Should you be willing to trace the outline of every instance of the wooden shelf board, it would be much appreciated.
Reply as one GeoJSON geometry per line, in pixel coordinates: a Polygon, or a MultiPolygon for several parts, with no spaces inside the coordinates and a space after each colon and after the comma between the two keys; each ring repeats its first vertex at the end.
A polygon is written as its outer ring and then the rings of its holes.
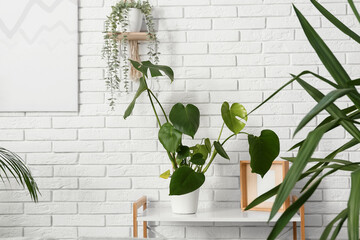
{"type": "MultiPolygon", "coordinates": [[[[118,40],[122,40],[124,37],[124,35],[126,35],[128,40],[148,41],[149,39],[148,33],[146,32],[130,32],[124,33],[118,32],[120,33],[116,33],[117,37],[118,40]]],[[[111,35],[114,33],[107,33],[111,35]]]]}

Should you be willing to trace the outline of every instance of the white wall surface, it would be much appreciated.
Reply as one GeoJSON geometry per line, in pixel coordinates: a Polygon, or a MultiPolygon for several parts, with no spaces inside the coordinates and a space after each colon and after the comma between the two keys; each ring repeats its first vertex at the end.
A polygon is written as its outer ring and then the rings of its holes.
{"type": "MultiPolygon", "coordinates": [[[[133,94],[122,96],[115,112],[109,111],[105,86],[103,79],[105,65],[100,56],[103,39],[103,22],[115,0],[80,0],[79,7],[80,51],[79,59],[80,109],[78,113],[0,113],[0,135],[1,145],[19,153],[25,158],[38,182],[42,195],[38,204],[31,203],[28,196],[14,183],[0,189],[0,237],[24,236],[63,239],[75,239],[79,237],[131,237],[131,202],[143,195],[149,196],[152,206],[162,206],[168,204],[167,188],[168,182],[157,177],[171,166],[157,140],[157,125],[147,98],[141,98],[134,111],[134,115],[126,121],[122,119],[122,114],[133,94]]],[[[167,79],[152,82],[168,112],[174,102],[195,103],[202,113],[201,125],[195,140],[208,136],[215,139],[221,127],[220,106],[224,100],[243,103],[249,111],[289,79],[289,73],[297,74],[306,69],[329,76],[306,40],[291,6],[293,1],[325,39],[353,78],[360,76],[359,46],[338,31],[315,10],[307,0],[154,0],[155,16],[159,21],[161,63],[170,65],[175,71],[176,80],[170,87],[167,79]]],[[[319,117],[293,139],[292,135],[297,124],[314,103],[299,85],[293,84],[280,93],[275,99],[254,113],[249,119],[247,128],[249,132],[259,133],[264,127],[274,129],[281,139],[282,156],[289,156],[286,150],[300,139],[324,117],[319,117]]],[[[201,193],[201,207],[216,206],[240,206],[239,175],[239,160],[248,160],[246,137],[241,136],[228,142],[226,147],[231,157],[230,162],[220,159],[211,167],[201,193]]],[[[306,207],[306,234],[308,239],[318,239],[324,226],[340,211],[345,208],[349,190],[349,176],[339,173],[326,179],[306,207]]],[[[268,226],[206,224],[193,226],[160,224],[157,228],[163,235],[176,238],[265,239],[270,230],[268,226]]],[[[345,0],[325,0],[321,2],[351,27],[359,28],[345,0]]],[[[321,157],[347,140],[350,136],[340,129],[327,134],[316,154],[321,157]]],[[[354,151],[341,155],[345,159],[356,160],[360,154],[354,151]]],[[[328,91],[328,87],[317,83],[318,89],[328,91]]],[[[345,107],[348,103],[344,99],[338,106],[345,107]]],[[[346,240],[346,231],[340,235],[346,240]]]]}

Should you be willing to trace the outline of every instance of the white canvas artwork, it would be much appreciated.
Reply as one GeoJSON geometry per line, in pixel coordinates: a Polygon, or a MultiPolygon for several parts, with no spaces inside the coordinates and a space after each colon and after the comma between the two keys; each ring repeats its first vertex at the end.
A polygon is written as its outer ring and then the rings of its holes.
{"type": "MultiPolygon", "coordinates": [[[[262,179],[260,175],[257,175],[257,197],[258,197],[272,189],[272,188],[276,186],[275,181],[275,171],[273,170],[269,170],[264,176],[262,179]]],[[[265,201],[266,202],[273,202],[275,201],[275,197],[272,197],[265,201]]]]}
{"type": "Polygon", "coordinates": [[[77,0],[13,0],[9,1],[0,1],[0,111],[78,111],[78,32],[77,28],[78,20],[78,13],[77,0]]]}

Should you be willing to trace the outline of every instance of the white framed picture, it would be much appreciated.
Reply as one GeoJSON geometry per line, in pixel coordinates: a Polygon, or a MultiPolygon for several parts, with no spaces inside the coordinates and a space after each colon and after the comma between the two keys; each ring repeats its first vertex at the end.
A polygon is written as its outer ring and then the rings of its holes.
{"type": "Polygon", "coordinates": [[[78,107],[78,7],[77,0],[14,0],[12,1],[0,1],[0,111],[77,111],[78,107]]]}

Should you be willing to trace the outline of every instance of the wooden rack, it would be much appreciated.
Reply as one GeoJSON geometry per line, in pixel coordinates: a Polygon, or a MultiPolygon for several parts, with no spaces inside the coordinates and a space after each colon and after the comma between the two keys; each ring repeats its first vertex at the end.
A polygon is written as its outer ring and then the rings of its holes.
{"type": "MultiPolygon", "coordinates": [[[[145,32],[129,32],[125,33],[119,32],[120,33],[115,33],[117,35],[117,39],[120,40],[124,39],[125,34],[127,36],[125,37],[129,40],[138,41],[147,41],[151,38],[149,38],[149,33],[145,32]]],[[[109,33],[107,34],[112,35],[113,33],[109,33]]]]}

